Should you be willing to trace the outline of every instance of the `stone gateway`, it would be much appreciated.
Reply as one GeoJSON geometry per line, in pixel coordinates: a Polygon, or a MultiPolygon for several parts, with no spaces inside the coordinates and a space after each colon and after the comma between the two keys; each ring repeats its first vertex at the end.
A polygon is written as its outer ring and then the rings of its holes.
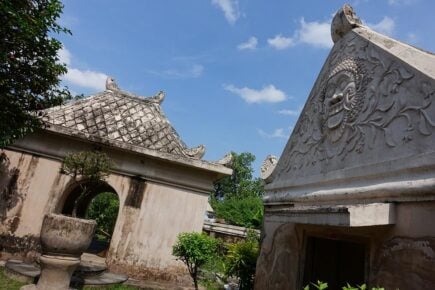
{"type": "Polygon", "coordinates": [[[164,98],[163,92],[148,98],[137,96],[119,89],[114,80],[109,78],[104,92],[81,100],[41,112],[46,127],[27,136],[6,149],[0,165],[0,247],[2,260],[12,256],[33,260],[40,250],[39,236],[44,216],[50,213],[71,215],[74,204],[78,203],[77,213],[79,217],[83,217],[92,198],[103,192],[115,193],[119,200],[119,211],[114,230],[107,250],[106,261],[109,270],[148,280],[189,286],[191,282],[183,264],[172,256],[172,246],[180,232],[202,231],[204,216],[208,203],[208,198],[215,180],[231,174],[232,170],[217,162],[209,162],[201,159],[205,151],[205,147],[188,148],[167,119],[160,106],[164,98]],[[80,191],[75,180],[60,171],[63,159],[68,153],[97,150],[107,154],[115,163],[105,183],[93,188],[87,198],[78,199],[80,191]]]}
{"type": "Polygon", "coordinates": [[[331,30],[334,45],[316,81],[294,130],[275,168],[264,177],[266,185],[264,229],[262,235],[261,253],[257,263],[256,289],[302,289],[306,284],[319,280],[328,282],[330,289],[339,289],[347,283],[358,284],[366,283],[373,287],[378,285],[390,289],[412,290],[417,289],[435,289],[435,141],[435,55],[380,34],[363,25],[349,5],[345,5],[333,18],[331,30]]]}

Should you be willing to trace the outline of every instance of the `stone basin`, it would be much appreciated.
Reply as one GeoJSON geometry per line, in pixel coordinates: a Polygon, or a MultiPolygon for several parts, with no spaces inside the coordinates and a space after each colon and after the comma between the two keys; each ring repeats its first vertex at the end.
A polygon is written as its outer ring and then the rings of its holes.
{"type": "Polygon", "coordinates": [[[93,238],[96,227],[96,222],[93,220],[80,219],[57,214],[47,214],[44,218],[42,226],[40,238],[41,238],[42,253],[51,255],[74,256],[79,257],[89,246],[93,238]]]}

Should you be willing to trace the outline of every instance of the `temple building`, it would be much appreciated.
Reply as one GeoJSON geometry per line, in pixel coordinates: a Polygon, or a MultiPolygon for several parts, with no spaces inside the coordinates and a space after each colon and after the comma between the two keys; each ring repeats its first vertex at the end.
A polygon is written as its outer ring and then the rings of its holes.
{"type": "Polygon", "coordinates": [[[41,114],[45,127],[19,140],[4,150],[5,157],[0,166],[0,242],[1,258],[18,257],[33,260],[40,250],[39,235],[44,214],[57,213],[70,215],[74,206],[78,201],[77,216],[84,216],[92,198],[102,192],[114,192],[119,199],[119,212],[107,251],[106,264],[112,271],[147,280],[158,281],[181,285],[190,285],[191,281],[183,264],[172,256],[172,246],[180,232],[202,231],[205,213],[214,181],[232,173],[231,169],[218,162],[209,162],[201,159],[205,151],[204,146],[188,148],[165,116],[160,105],[164,98],[163,92],[148,98],[137,96],[119,89],[113,79],[108,78],[105,91],[81,100],[45,110],[41,114]],[[95,150],[106,153],[113,161],[114,165],[106,181],[98,188],[93,188],[89,198],[78,200],[77,183],[69,176],[62,173],[60,169],[64,158],[68,153],[95,150]]]}
{"type": "Polygon", "coordinates": [[[334,44],[316,81],[284,151],[276,164],[269,160],[262,169],[266,183],[265,214],[261,251],[257,266],[255,289],[301,289],[310,282],[327,281],[330,289],[340,289],[348,283],[353,285],[367,283],[370,287],[381,286],[387,289],[435,289],[435,55],[378,33],[363,25],[349,5],[344,5],[333,18],[331,32],[334,44]]]}

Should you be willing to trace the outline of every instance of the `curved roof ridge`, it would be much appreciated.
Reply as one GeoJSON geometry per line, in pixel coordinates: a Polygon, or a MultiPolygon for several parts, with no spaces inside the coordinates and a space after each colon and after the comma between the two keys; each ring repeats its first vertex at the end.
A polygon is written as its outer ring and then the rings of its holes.
{"type": "Polygon", "coordinates": [[[42,120],[49,125],[52,124],[89,135],[121,142],[183,157],[201,159],[205,152],[205,147],[201,145],[194,148],[188,148],[162,111],[160,104],[164,98],[164,93],[160,92],[154,96],[145,98],[123,91],[118,88],[112,88],[108,87],[105,91],[77,101],[44,110],[42,120]]]}

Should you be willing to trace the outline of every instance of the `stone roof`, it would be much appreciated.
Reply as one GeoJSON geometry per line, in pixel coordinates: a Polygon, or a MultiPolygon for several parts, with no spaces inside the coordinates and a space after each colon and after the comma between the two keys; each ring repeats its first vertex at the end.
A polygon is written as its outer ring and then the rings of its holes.
{"type": "Polygon", "coordinates": [[[201,145],[195,148],[188,148],[164,114],[160,106],[164,98],[164,93],[160,92],[155,96],[145,98],[120,90],[112,78],[108,78],[105,91],[78,101],[44,110],[43,119],[45,123],[60,126],[88,136],[103,138],[112,141],[117,141],[182,157],[201,159],[205,152],[205,147],[201,145]]]}

